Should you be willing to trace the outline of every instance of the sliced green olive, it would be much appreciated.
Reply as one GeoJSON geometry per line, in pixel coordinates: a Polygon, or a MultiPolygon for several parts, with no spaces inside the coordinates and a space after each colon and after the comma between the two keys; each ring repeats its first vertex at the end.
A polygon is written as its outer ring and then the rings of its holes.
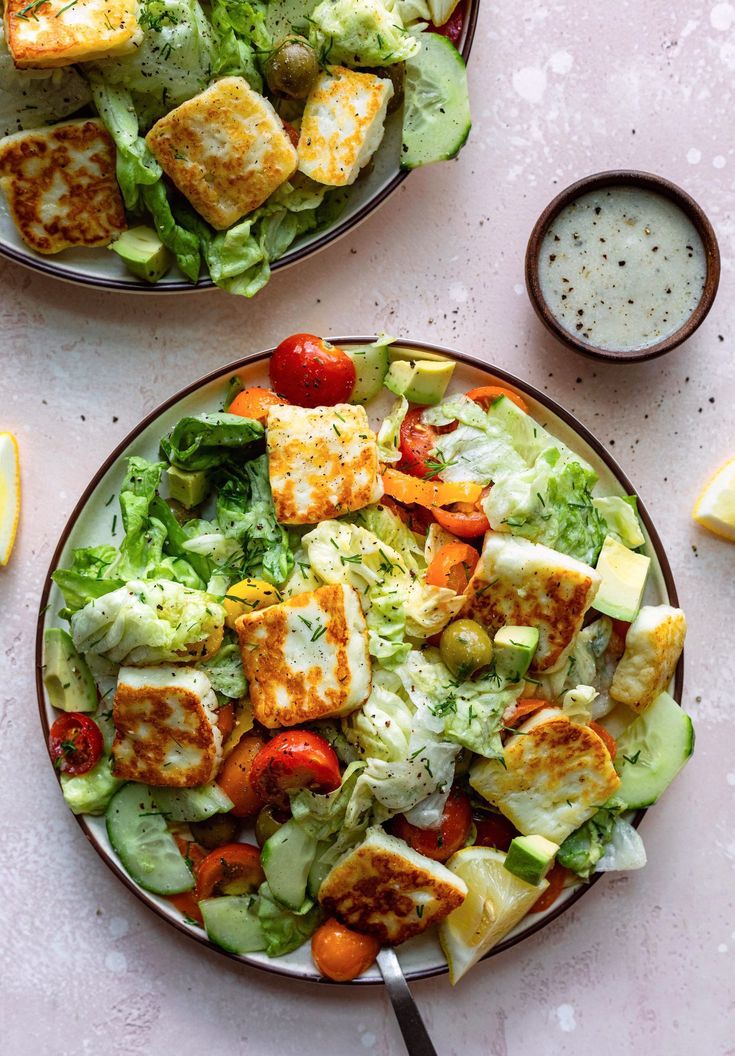
{"type": "Polygon", "coordinates": [[[264,64],[264,74],[268,88],[272,93],[295,99],[306,99],[319,73],[319,63],[314,50],[305,38],[298,36],[289,36],[277,45],[264,64]]]}
{"type": "Polygon", "coordinates": [[[493,653],[492,643],[487,633],[478,622],[468,619],[460,619],[448,625],[443,632],[440,641],[440,651],[443,662],[456,678],[464,680],[491,662],[493,653]]]}
{"type": "Polygon", "coordinates": [[[216,814],[203,821],[190,823],[190,829],[195,840],[204,847],[208,849],[214,849],[225,844],[233,842],[240,828],[240,822],[230,814],[216,814]]]}
{"type": "Polygon", "coordinates": [[[258,813],[255,824],[255,835],[258,846],[263,847],[265,843],[288,819],[288,815],[283,812],[278,810],[270,804],[266,804],[258,813]]]}

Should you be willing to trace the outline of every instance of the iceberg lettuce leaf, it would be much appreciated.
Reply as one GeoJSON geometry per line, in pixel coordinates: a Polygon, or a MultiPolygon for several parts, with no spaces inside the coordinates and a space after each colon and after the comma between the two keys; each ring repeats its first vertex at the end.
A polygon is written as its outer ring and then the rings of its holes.
{"type": "Polygon", "coordinates": [[[400,14],[391,1],[375,0],[323,0],[310,15],[310,41],[324,62],[354,67],[384,66],[405,61],[419,51],[419,43],[415,37],[406,32],[400,14]]]}

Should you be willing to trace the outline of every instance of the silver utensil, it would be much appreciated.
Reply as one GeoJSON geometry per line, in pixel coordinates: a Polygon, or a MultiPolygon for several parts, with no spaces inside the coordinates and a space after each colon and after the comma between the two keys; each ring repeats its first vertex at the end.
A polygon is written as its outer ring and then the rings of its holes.
{"type": "Polygon", "coordinates": [[[409,1056],[437,1056],[436,1052],[404,975],[394,949],[389,947],[383,947],[379,953],[377,959],[409,1056]]]}

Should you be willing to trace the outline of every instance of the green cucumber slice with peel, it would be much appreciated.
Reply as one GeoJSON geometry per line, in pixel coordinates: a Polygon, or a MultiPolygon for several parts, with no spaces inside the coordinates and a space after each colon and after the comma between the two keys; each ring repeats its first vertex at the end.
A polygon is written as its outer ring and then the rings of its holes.
{"type": "Polygon", "coordinates": [[[199,904],[208,938],[223,949],[234,954],[242,954],[264,950],[266,943],[261,924],[257,914],[257,897],[252,895],[245,896],[225,896],[203,900],[199,904]]]}
{"type": "Polygon", "coordinates": [[[455,157],[467,139],[471,128],[471,119],[466,70],[464,60],[452,43],[444,36],[429,31],[420,35],[421,49],[406,62],[405,95],[401,168],[410,169],[455,157]]]}
{"type": "Polygon", "coordinates": [[[194,878],[166,825],[166,821],[149,788],[136,783],[127,783],[113,796],[106,813],[106,827],[111,844],[125,870],[135,882],[148,891],[165,896],[191,890],[194,886],[194,878]]]}
{"type": "Polygon", "coordinates": [[[621,784],[614,797],[623,800],[629,809],[638,809],[653,805],[683,767],[693,752],[695,737],[692,720],[667,692],[659,695],[647,709],[636,718],[617,740],[617,759],[623,764],[620,770],[621,784]]]}

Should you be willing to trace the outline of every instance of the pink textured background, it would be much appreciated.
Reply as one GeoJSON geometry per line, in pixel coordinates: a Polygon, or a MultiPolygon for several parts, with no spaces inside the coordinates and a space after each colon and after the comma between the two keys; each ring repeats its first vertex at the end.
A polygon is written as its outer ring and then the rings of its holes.
{"type": "Polygon", "coordinates": [[[40,737],[33,684],[33,637],[38,594],[54,541],[88,478],[115,443],[166,395],[219,364],[298,329],[328,333],[386,331],[446,342],[513,371],[548,390],[607,442],[638,486],[666,542],[690,625],[684,705],[697,719],[698,751],[685,773],[642,825],[651,864],[640,873],[603,880],[573,911],[527,943],[478,968],[452,993],[445,978],[415,985],[415,991],[440,1053],[505,1055],[735,1054],[735,811],[732,663],[735,549],[699,531],[688,515],[702,477],[735,451],[733,344],[735,6],[731,3],[623,0],[617,2],[484,0],[471,74],[475,128],[459,161],[415,174],[383,209],[337,246],[295,270],[279,275],[253,304],[216,293],[172,299],[107,295],[54,283],[6,263],[0,264],[0,428],[15,431],[22,447],[24,502],[20,538],[10,567],[0,573],[2,789],[0,828],[4,927],[0,989],[3,1052],[10,1056],[197,1055],[210,1051],[287,1056],[401,1053],[401,1041],[384,993],[301,986],[234,966],[189,942],[153,917],[120,885],[88,846],[58,794],[40,737]],[[724,276],[716,307],[694,340],[662,361],[623,368],[592,364],[557,347],[534,320],[523,288],[522,261],[527,235],[540,209],[562,186],[591,171],[626,166],[651,169],[682,183],[706,208],[720,236],[724,276]]]}

